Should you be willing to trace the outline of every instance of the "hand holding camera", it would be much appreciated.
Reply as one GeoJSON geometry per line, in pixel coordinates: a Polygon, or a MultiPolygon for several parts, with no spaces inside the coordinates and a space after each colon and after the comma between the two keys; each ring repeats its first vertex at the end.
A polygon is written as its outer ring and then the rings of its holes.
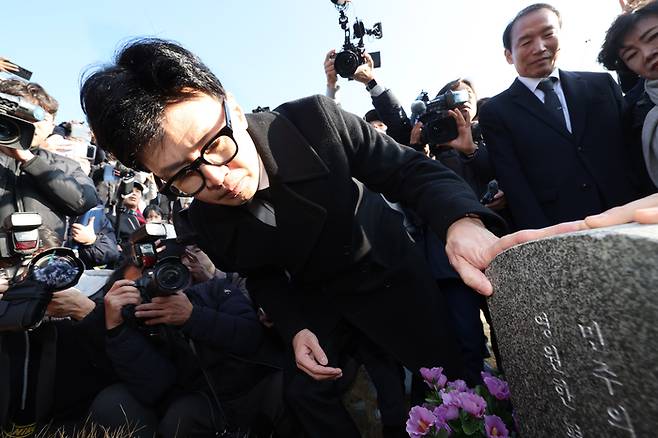
{"type": "Polygon", "coordinates": [[[185,324],[192,314],[193,306],[184,292],[180,291],[172,295],[156,297],[149,302],[138,305],[135,309],[135,317],[145,319],[144,323],[147,325],[165,324],[179,326],[185,324]]]}
{"type": "Polygon", "coordinates": [[[450,109],[448,112],[449,116],[455,120],[457,128],[457,137],[454,139],[442,145],[443,146],[449,146],[467,156],[474,154],[477,149],[477,146],[473,140],[471,125],[470,115],[465,111],[466,117],[465,117],[463,112],[456,109],[450,109]]]}
{"type": "Polygon", "coordinates": [[[47,307],[46,312],[47,315],[59,318],[64,318],[69,317],[77,321],[81,320],[87,316],[95,307],[95,303],[79,290],[75,288],[70,288],[58,292],[54,292],[50,302],[47,307]]]}
{"type": "Polygon", "coordinates": [[[358,66],[353,75],[353,79],[363,84],[367,84],[374,79],[374,71],[373,73],[374,66],[374,62],[372,56],[368,53],[364,53],[363,56],[366,62],[358,66]]]}
{"type": "Polygon", "coordinates": [[[135,306],[141,303],[141,296],[140,292],[135,286],[135,282],[131,280],[123,279],[115,282],[107,293],[104,298],[106,328],[109,330],[119,326],[124,322],[123,314],[122,310],[124,306],[131,305],[135,306]]]}
{"type": "Polygon", "coordinates": [[[325,73],[327,80],[327,86],[332,89],[336,87],[337,81],[338,80],[334,65],[334,61],[336,53],[335,49],[332,49],[326,54],[324,63],[324,67],[325,73]]]}

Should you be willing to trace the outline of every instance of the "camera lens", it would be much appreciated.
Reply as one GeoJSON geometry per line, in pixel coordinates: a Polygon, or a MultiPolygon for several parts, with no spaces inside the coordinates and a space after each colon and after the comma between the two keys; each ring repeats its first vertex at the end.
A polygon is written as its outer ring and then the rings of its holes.
{"type": "Polygon", "coordinates": [[[68,288],[76,284],[84,268],[80,261],[73,255],[66,254],[59,252],[53,252],[44,257],[35,258],[31,266],[31,277],[48,289],[53,290],[60,290],[68,288]]]}
{"type": "Polygon", "coordinates": [[[0,117],[0,144],[10,144],[15,143],[19,139],[20,135],[20,129],[18,125],[14,122],[9,119],[4,118],[0,117]]]}
{"type": "Polygon", "coordinates": [[[190,274],[186,266],[181,263],[177,260],[164,260],[155,267],[153,274],[153,281],[159,295],[165,295],[172,294],[179,290],[184,289],[190,284],[190,274]]]}
{"type": "Polygon", "coordinates": [[[352,77],[358,67],[361,63],[360,57],[355,53],[351,51],[342,51],[336,55],[334,63],[334,67],[337,73],[341,76],[345,78],[352,77]]]}

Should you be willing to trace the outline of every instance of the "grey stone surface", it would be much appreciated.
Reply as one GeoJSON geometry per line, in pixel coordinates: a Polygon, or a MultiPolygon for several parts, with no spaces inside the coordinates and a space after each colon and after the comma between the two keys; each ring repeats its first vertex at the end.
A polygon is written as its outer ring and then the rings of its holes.
{"type": "Polygon", "coordinates": [[[515,247],[498,256],[486,272],[494,285],[495,295],[488,300],[493,322],[522,437],[658,437],[658,287],[658,226],[627,225],[571,234],[537,241],[515,247]]]}

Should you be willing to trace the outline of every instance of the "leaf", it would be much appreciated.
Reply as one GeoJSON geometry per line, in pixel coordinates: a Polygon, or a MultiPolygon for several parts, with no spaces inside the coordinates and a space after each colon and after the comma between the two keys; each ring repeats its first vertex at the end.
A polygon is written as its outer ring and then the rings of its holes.
{"type": "Polygon", "coordinates": [[[437,438],[449,438],[449,432],[444,429],[440,429],[436,435],[437,438]]]}
{"type": "Polygon", "coordinates": [[[466,419],[462,420],[462,427],[465,434],[469,436],[473,435],[482,429],[483,424],[482,420],[474,417],[468,414],[466,419]]]}

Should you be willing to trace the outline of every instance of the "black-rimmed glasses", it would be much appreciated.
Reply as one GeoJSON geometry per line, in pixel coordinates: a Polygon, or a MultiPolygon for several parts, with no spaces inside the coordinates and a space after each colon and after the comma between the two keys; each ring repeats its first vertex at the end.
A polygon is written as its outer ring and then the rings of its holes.
{"type": "Polygon", "coordinates": [[[233,136],[233,133],[229,109],[226,98],[223,100],[223,107],[226,121],[225,126],[220,129],[201,149],[199,157],[189,164],[180,169],[176,174],[166,182],[163,183],[159,191],[164,194],[182,197],[190,197],[194,196],[203,190],[206,185],[206,178],[200,170],[201,165],[221,166],[226,165],[234,159],[238,152],[238,145],[233,136]]]}

